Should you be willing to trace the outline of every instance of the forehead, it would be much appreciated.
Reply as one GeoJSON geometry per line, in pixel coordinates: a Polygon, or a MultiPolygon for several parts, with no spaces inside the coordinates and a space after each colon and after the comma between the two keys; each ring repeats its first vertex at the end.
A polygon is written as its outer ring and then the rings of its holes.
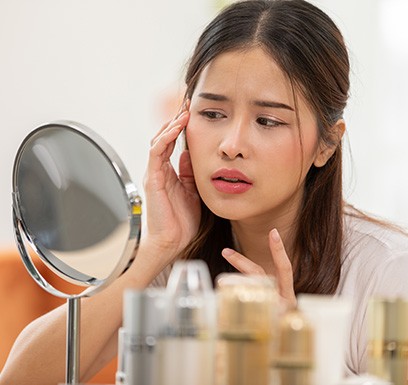
{"type": "Polygon", "coordinates": [[[216,91],[231,92],[235,91],[240,93],[244,92],[249,95],[254,94],[261,94],[283,98],[286,102],[293,101],[293,91],[290,79],[277,63],[272,56],[263,49],[259,47],[256,47],[243,50],[236,50],[223,53],[215,57],[203,70],[198,80],[195,90],[216,91]]]}
{"type": "Polygon", "coordinates": [[[201,73],[191,99],[193,104],[199,100],[198,95],[202,93],[211,93],[224,96],[228,100],[234,102],[251,103],[255,100],[279,102],[291,106],[300,121],[310,119],[316,122],[316,116],[314,110],[297,85],[295,86],[287,74],[278,64],[272,55],[260,47],[252,47],[250,48],[225,52],[217,56],[210,62],[206,66],[201,73]]]}

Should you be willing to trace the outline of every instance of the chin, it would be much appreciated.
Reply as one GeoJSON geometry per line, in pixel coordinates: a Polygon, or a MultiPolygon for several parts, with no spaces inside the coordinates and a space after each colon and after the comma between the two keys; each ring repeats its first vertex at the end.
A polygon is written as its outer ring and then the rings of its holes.
{"type": "Polygon", "coordinates": [[[238,206],[240,205],[233,204],[235,205],[228,204],[210,205],[206,204],[208,208],[212,213],[221,218],[229,220],[241,220],[245,218],[246,216],[246,210],[241,210],[238,206]]]}
{"type": "Polygon", "coordinates": [[[216,193],[204,189],[200,189],[197,185],[199,192],[200,196],[202,200],[206,206],[211,212],[219,217],[229,220],[241,220],[253,216],[254,212],[253,204],[251,204],[247,197],[246,197],[241,194],[232,194],[226,197],[222,197],[221,194],[216,193]]]}

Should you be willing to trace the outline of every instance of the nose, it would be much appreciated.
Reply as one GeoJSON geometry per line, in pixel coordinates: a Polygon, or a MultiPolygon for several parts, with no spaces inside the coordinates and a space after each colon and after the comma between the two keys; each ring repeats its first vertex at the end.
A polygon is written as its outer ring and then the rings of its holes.
{"type": "Polygon", "coordinates": [[[225,127],[222,138],[220,142],[219,149],[219,155],[224,158],[232,160],[236,158],[247,158],[249,153],[249,135],[248,124],[242,121],[238,122],[233,122],[227,127],[225,127]]]}

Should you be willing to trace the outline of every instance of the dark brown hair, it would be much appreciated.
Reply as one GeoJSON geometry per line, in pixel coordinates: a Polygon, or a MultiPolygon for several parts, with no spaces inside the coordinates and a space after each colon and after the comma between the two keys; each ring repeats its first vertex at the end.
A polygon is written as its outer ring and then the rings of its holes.
{"type": "MultiPolygon", "coordinates": [[[[293,89],[301,92],[316,115],[321,140],[329,144],[334,144],[332,127],[342,116],[348,98],[349,84],[349,64],[348,55],[342,35],[334,23],[323,11],[303,0],[249,0],[235,3],[225,9],[209,24],[200,37],[187,70],[186,79],[187,89],[185,98],[191,98],[198,80],[205,66],[221,53],[253,47],[261,47],[268,52],[290,79],[293,89]]],[[[295,292],[331,294],[335,292],[340,277],[343,230],[342,163],[341,145],[338,145],[335,152],[324,166],[319,168],[312,166],[306,177],[303,201],[294,230],[295,250],[292,260],[295,292]]],[[[230,222],[215,215],[202,203],[202,216],[198,234],[184,251],[185,258],[201,258],[208,262],[213,279],[221,272],[234,270],[222,257],[221,250],[225,247],[233,247],[230,222]]]]}

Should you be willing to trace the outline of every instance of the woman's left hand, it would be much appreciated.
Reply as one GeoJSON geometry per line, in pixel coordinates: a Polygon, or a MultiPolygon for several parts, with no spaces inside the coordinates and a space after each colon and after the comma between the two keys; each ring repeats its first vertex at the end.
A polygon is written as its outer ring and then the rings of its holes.
{"type": "MultiPolygon", "coordinates": [[[[279,293],[289,307],[295,307],[297,302],[293,285],[293,273],[292,266],[281,238],[277,230],[274,229],[269,232],[269,243],[274,269],[274,274],[277,281],[277,285],[279,293]]],[[[239,271],[244,274],[259,275],[266,275],[265,270],[260,266],[233,249],[224,249],[222,252],[222,256],[233,266],[239,271]]]]}

